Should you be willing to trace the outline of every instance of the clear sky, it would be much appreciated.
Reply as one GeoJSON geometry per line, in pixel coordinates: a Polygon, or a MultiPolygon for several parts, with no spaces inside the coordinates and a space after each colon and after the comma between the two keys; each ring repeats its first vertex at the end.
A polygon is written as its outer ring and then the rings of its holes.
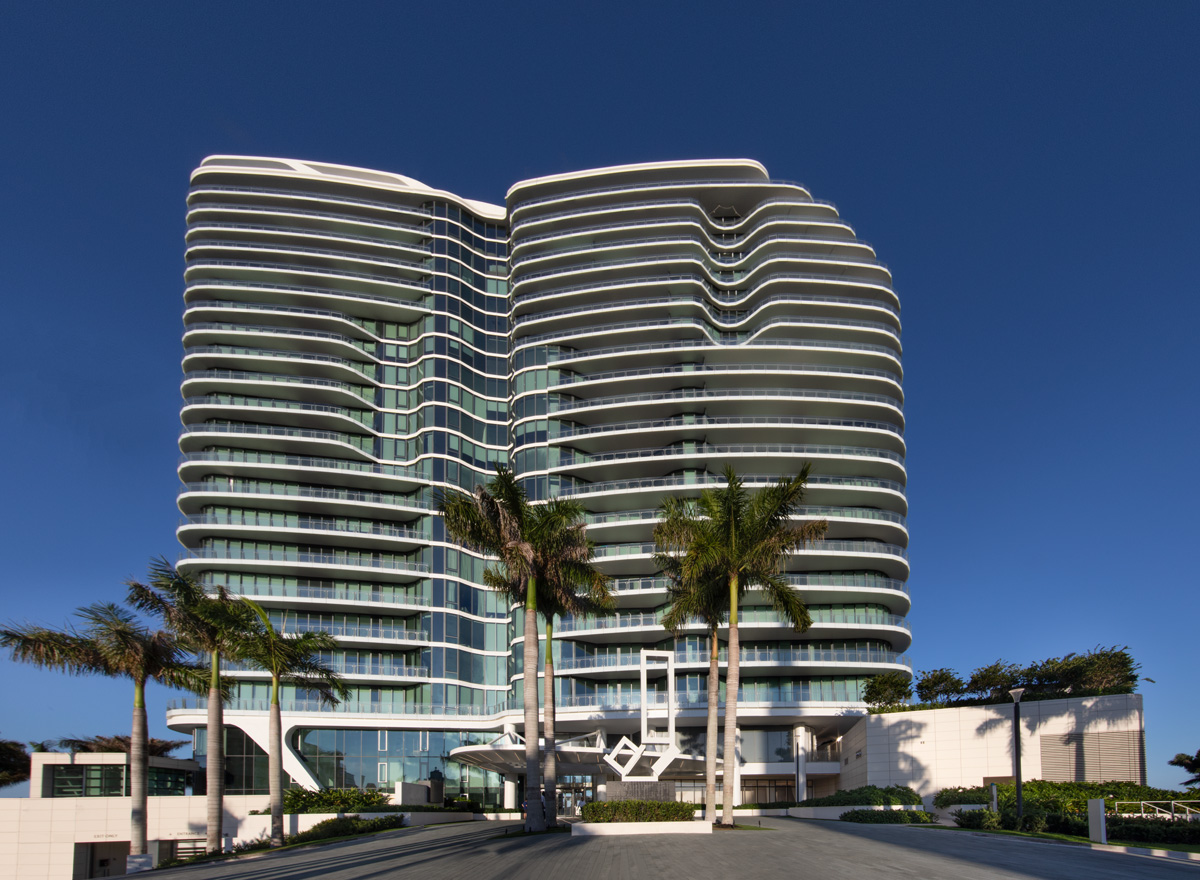
{"type": "MultiPolygon", "coordinates": [[[[184,206],[189,173],[207,153],[275,155],[392,170],[472,198],[500,203],[515,180],[594,166],[665,159],[748,156],[833,203],[892,270],[904,313],[915,669],[951,666],[965,673],[1000,657],[1022,663],[1102,645],[1128,645],[1143,666],[1150,782],[1174,788],[1185,775],[1165,761],[1200,747],[1196,678],[1197,513],[1200,141],[1200,3],[694,3],[651,3],[8,3],[0,31],[0,413],[2,461],[0,619],[62,625],[74,606],[123,596],[122,582],[160,553],[174,559],[184,206]]],[[[35,671],[4,659],[0,737],[27,740],[128,731],[131,686],[35,671]]],[[[151,734],[165,737],[165,689],[150,688],[151,734]]]]}

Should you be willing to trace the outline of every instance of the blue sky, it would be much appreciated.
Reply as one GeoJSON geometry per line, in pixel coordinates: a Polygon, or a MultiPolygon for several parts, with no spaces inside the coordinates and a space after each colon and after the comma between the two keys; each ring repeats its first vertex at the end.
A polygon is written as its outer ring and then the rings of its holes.
{"type": "MultiPolygon", "coordinates": [[[[554,172],[663,158],[750,157],[834,204],[891,269],[904,309],[915,668],[972,669],[1001,657],[1022,663],[1102,645],[1128,645],[1143,666],[1150,782],[1174,787],[1184,775],[1165,761],[1199,747],[1194,650],[1197,536],[1197,249],[1200,196],[1200,3],[722,3],[488,4],[76,3],[9,4],[0,36],[0,284],[5,317],[0,357],[0,454],[7,465],[0,516],[0,619],[62,624],[74,606],[119,596],[152,555],[174,555],[184,204],[189,172],[210,152],[277,155],[393,170],[467,196],[500,203],[513,181],[554,172]]],[[[0,660],[6,690],[0,736],[25,741],[128,730],[130,688],[123,683],[72,680],[0,660]]],[[[151,733],[165,737],[163,689],[150,690],[151,733]]]]}

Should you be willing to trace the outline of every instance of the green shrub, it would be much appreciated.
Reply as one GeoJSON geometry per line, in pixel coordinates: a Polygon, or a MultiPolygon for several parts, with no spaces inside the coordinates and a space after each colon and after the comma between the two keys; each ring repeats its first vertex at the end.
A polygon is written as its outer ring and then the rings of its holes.
{"type": "Polygon", "coordinates": [[[286,838],[285,843],[289,845],[316,841],[325,839],[403,828],[405,820],[402,814],[371,819],[362,819],[351,817],[337,817],[324,820],[318,823],[308,830],[286,838]]]}
{"type": "Polygon", "coordinates": [[[1004,807],[1000,813],[1000,824],[1002,829],[1034,833],[1038,833],[1046,830],[1048,823],[1047,812],[1035,804],[1025,802],[1019,822],[1015,807],[1004,807]]]}
{"type": "Polygon", "coordinates": [[[963,828],[982,830],[992,830],[1000,828],[1000,815],[994,811],[986,808],[979,810],[956,810],[951,813],[956,825],[963,828]]]}
{"type": "Polygon", "coordinates": [[[869,824],[931,824],[936,822],[936,817],[932,814],[923,810],[878,810],[857,809],[844,812],[838,817],[842,821],[869,824]]]}
{"type": "MultiPolygon", "coordinates": [[[[1180,800],[1197,798],[1196,792],[1163,790],[1125,781],[1093,782],[1055,782],[1031,780],[1023,783],[1023,801],[1025,805],[1036,805],[1049,814],[1086,815],[1088,800],[1097,798],[1124,801],[1159,800],[1180,800]]],[[[990,786],[978,786],[967,788],[948,788],[941,791],[934,798],[935,806],[942,808],[956,804],[977,803],[990,803],[990,786]]],[[[1001,808],[1015,806],[1015,783],[998,784],[998,797],[1001,808]]]]}
{"type": "Polygon", "coordinates": [[[941,809],[956,805],[971,804],[990,804],[990,787],[978,786],[976,787],[950,787],[943,789],[936,794],[933,801],[934,806],[941,809]]]}
{"type": "Polygon", "coordinates": [[[385,812],[394,810],[387,794],[377,790],[363,790],[355,788],[343,789],[324,789],[312,791],[300,788],[289,788],[284,791],[283,806],[284,814],[371,812],[385,812]]]}
{"type": "Polygon", "coordinates": [[[884,788],[869,785],[857,789],[840,791],[832,795],[819,798],[811,798],[800,802],[798,806],[808,807],[829,806],[918,806],[922,804],[921,797],[911,788],[904,786],[892,786],[884,788]]]}
{"type": "Polygon", "coordinates": [[[1047,814],[1047,820],[1046,831],[1057,834],[1085,837],[1089,837],[1089,821],[1076,815],[1060,814],[1047,814]]]}
{"type": "Polygon", "coordinates": [[[651,822],[674,821],[693,821],[698,805],[675,802],[658,802],[634,800],[594,802],[583,805],[582,821],[595,823],[608,822],[651,822]]]}
{"type": "Polygon", "coordinates": [[[1110,817],[1107,823],[1107,835],[1110,842],[1116,840],[1133,843],[1200,844],[1200,823],[1179,819],[1175,820],[1133,817],[1128,818],[1110,817]]]}

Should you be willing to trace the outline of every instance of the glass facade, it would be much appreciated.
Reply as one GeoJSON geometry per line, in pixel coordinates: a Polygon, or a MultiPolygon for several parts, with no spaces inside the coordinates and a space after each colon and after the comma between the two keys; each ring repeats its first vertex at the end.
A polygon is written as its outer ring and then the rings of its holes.
{"type": "MultiPolygon", "coordinates": [[[[600,618],[562,618],[556,624],[557,699],[563,710],[592,707],[594,729],[609,708],[626,710],[638,701],[635,666],[643,648],[675,649],[680,705],[697,708],[707,699],[707,631],[697,623],[669,638],[658,623],[668,596],[652,560],[656,509],[670,495],[694,497],[733,465],[752,489],[813,463],[803,519],[828,521],[827,539],[787,558],[784,575],[812,610],[813,629],[799,634],[759,596],[748,594],[741,615],[741,700],[764,707],[756,720],[806,704],[828,704],[831,718],[858,704],[870,674],[908,668],[907,510],[899,305],[888,271],[831,205],[743,160],[632,166],[525,181],[512,187],[505,207],[467,200],[398,175],[315,163],[216,156],[195,171],[189,193],[180,451],[181,571],[261,602],[282,632],[329,631],[340,645],[324,659],[344,676],[352,694],[335,712],[395,719],[388,744],[335,721],[311,693],[285,686],[282,696],[290,736],[313,778],[323,785],[388,786],[442,773],[448,791],[493,799],[498,780],[449,761],[449,750],[478,736],[453,729],[453,717],[491,718],[484,742],[521,717],[523,618],[483,582],[488,560],[449,541],[436,507],[446,491],[469,491],[510,463],[532,500],[570,496],[584,505],[598,565],[611,577],[620,608],[600,618]]],[[[264,780],[259,746],[230,733],[232,791],[257,792],[264,780]]],[[[265,711],[268,683],[260,673],[230,665],[236,681],[226,721],[236,730],[236,711],[265,711]]]]}
{"type": "MultiPolygon", "coordinates": [[[[46,766],[45,771],[50,777],[50,796],[55,798],[70,797],[120,797],[129,796],[128,767],[123,764],[84,764],[62,765],[52,764],[46,766]]],[[[149,767],[147,794],[154,796],[182,796],[187,794],[193,780],[191,771],[174,768],[149,767]]]]}
{"type": "Polygon", "coordinates": [[[301,728],[294,731],[291,744],[323,787],[395,790],[396,784],[402,782],[428,785],[434,778],[441,781],[445,798],[454,799],[462,797],[491,806],[502,804],[502,779],[498,774],[461,764],[449,758],[450,751],[459,746],[487,743],[496,738],[494,733],[480,733],[455,730],[373,730],[326,728],[301,728]]]}

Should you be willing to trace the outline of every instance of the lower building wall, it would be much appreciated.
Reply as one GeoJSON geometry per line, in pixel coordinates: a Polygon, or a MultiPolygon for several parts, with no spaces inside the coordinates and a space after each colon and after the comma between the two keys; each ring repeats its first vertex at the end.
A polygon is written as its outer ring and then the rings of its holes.
{"type": "MultiPolygon", "coordinates": [[[[879,786],[904,785],[926,797],[950,786],[976,786],[998,779],[1011,779],[1014,775],[1013,738],[1013,704],[901,712],[864,716],[842,739],[843,768],[837,787],[843,791],[869,784],[879,786]]],[[[1133,694],[1027,702],[1021,704],[1022,779],[1081,780],[1097,781],[1126,780],[1145,783],[1144,719],[1141,695],[1133,694]],[[1043,766],[1043,754],[1054,757],[1043,766]]]]}
{"type": "MultiPolygon", "coordinates": [[[[130,838],[130,799],[124,798],[85,797],[81,798],[22,798],[0,799],[0,880],[70,880],[87,877],[89,856],[85,846],[93,845],[91,856],[115,859],[112,875],[122,872],[130,838]]],[[[206,836],[206,798],[202,796],[150,797],[148,801],[148,838],[152,854],[157,852],[159,844],[184,840],[203,840],[206,836]]],[[[250,815],[250,811],[268,808],[267,796],[226,796],[224,830],[229,845],[247,842],[269,835],[270,815],[250,815]]],[[[440,812],[408,815],[410,825],[473,820],[473,814],[440,812]]],[[[326,814],[285,815],[285,834],[297,834],[330,817],[326,814]]]]}

